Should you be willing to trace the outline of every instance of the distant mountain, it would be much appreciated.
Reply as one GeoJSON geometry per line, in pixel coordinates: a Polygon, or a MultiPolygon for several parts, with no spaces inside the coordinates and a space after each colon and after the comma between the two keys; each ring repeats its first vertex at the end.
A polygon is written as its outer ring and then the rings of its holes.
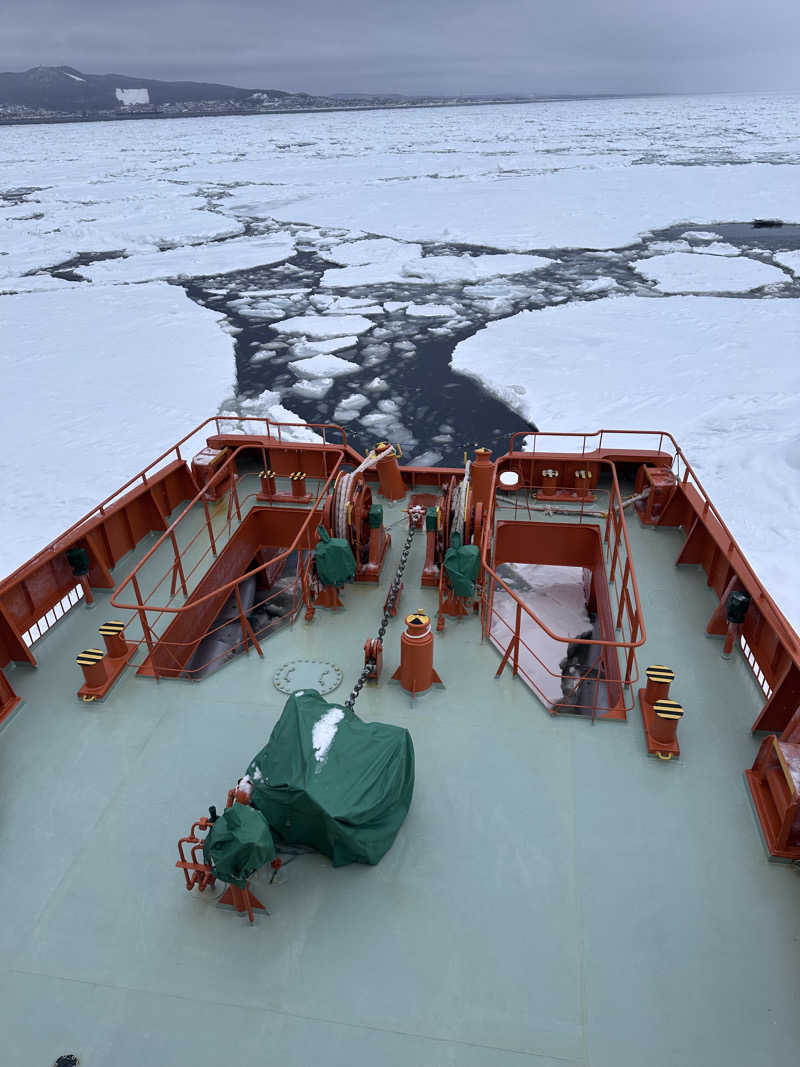
{"type": "Polygon", "coordinates": [[[196,82],[171,82],[114,74],[87,74],[68,66],[40,67],[17,73],[0,73],[0,108],[7,110],[25,109],[72,114],[116,111],[129,106],[151,107],[158,110],[167,105],[200,105],[205,103],[260,107],[292,104],[296,106],[313,103],[317,99],[304,93],[293,94],[277,90],[250,90],[219,84],[196,82]]]}

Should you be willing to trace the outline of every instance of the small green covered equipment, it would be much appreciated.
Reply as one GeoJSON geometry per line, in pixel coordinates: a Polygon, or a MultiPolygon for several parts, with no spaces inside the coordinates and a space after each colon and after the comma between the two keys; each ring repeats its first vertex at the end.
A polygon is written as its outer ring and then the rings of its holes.
{"type": "Polygon", "coordinates": [[[480,571],[480,551],[477,545],[462,545],[462,538],[458,532],[454,532],[451,537],[451,543],[444,556],[444,566],[447,577],[454,592],[457,596],[468,597],[474,596],[476,581],[480,571]]]}
{"type": "Polygon", "coordinates": [[[354,578],[356,571],[356,562],[349,544],[344,538],[331,538],[326,529],[320,525],[317,530],[320,539],[315,549],[315,561],[317,574],[322,585],[340,587],[354,578]]]}
{"type": "Polygon", "coordinates": [[[388,724],[362,722],[349,708],[328,703],[316,690],[308,689],[295,692],[289,699],[265,746],[255,757],[246,771],[252,783],[251,804],[265,816],[274,832],[287,843],[308,845],[330,857],[335,867],[354,862],[376,864],[389,849],[410,807],[414,782],[414,751],[410,735],[406,729],[388,724]]]}
{"type": "Polygon", "coordinates": [[[211,868],[214,876],[223,881],[244,889],[247,881],[255,872],[275,858],[275,847],[268,823],[261,813],[248,805],[233,803],[214,823],[205,839],[203,848],[205,861],[211,868]]]}

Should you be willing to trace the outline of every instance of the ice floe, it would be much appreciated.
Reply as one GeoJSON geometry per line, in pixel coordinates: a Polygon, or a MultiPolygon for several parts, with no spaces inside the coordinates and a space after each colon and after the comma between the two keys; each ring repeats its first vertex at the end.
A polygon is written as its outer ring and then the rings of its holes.
{"type": "Polygon", "coordinates": [[[627,296],[525,312],[494,323],[456,346],[452,367],[474,377],[543,430],[595,430],[603,426],[671,430],[769,591],[796,627],[800,624],[800,590],[794,564],[800,533],[800,447],[795,400],[800,390],[800,321],[794,301],[683,296],[658,299],[627,296]]]}
{"type": "Polygon", "coordinates": [[[776,268],[745,256],[735,257],[677,252],[634,261],[630,265],[646,278],[656,282],[663,292],[745,292],[767,285],[786,281],[785,274],[776,268]]]}
{"type": "Polygon", "coordinates": [[[161,279],[194,277],[227,273],[282,261],[294,254],[294,244],[291,240],[259,237],[212,242],[204,245],[175,248],[163,251],[101,261],[77,268],[79,274],[96,284],[129,283],[161,279]]]}
{"type": "Polygon", "coordinates": [[[341,337],[348,337],[365,333],[374,327],[374,323],[370,320],[358,315],[345,315],[341,316],[327,315],[303,315],[289,318],[275,324],[275,330],[280,333],[299,335],[316,339],[325,339],[341,337]]]}
{"type": "Polygon", "coordinates": [[[4,500],[3,537],[0,541],[0,572],[5,575],[101,501],[203,419],[215,414],[221,398],[231,390],[234,371],[230,339],[218,328],[218,316],[189,300],[181,289],[157,281],[122,290],[82,285],[77,290],[34,293],[0,300],[5,342],[2,353],[4,428],[9,440],[24,446],[25,463],[6,462],[1,481],[4,500]]]}
{"type": "Polygon", "coordinates": [[[451,305],[430,303],[431,304],[419,304],[411,302],[406,309],[406,316],[416,318],[449,318],[455,314],[455,310],[451,305]]]}
{"type": "Polygon", "coordinates": [[[361,369],[359,365],[331,354],[320,354],[309,358],[293,361],[288,364],[290,369],[300,378],[315,378],[324,377],[335,378],[349,375],[361,369]]]}

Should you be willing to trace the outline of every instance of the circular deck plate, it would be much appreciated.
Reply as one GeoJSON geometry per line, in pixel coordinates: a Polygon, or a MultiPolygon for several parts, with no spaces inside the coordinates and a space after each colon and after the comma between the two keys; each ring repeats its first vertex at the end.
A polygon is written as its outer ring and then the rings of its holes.
{"type": "Polygon", "coordinates": [[[296,659],[283,664],[273,675],[273,684],[280,691],[287,694],[303,689],[315,689],[322,695],[330,693],[340,685],[343,677],[342,669],[328,661],[304,659],[296,659]]]}

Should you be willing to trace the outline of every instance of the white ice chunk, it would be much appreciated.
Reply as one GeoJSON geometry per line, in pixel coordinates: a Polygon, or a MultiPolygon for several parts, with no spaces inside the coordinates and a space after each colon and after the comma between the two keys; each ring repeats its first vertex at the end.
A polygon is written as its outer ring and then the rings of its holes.
{"type": "Polygon", "coordinates": [[[324,315],[306,315],[289,318],[275,325],[275,329],[280,333],[303,335],[312,338],[322,339],[358,335],[373,329],[374,323],[368,319],[357,315],[334,316],[324,315]]]}
{"type": "Polygon", "coordinates": [[[308,379],[322,377],[334,378],[356,373],[361,369],[359,365],[331,354],[320,354],[310,358],[293,361],[288,364],[289,368],[299,377],[308,379]]]}
{"type": "Polygon", "coordinates": [[[580,292],[586,293],[606,291],[617,287],[617,282],[613,277],[607,276],[598,276],[598,277],[586,280],[580,283],[578,287],[580,292]]]}
{"type": "Polygon", "coordinates": [[[438,283],[474,282],[493,277],[525,273],[553,265],[553,260],[538,256],[514,254],[493,254],[474,256],[458,256],[452,255],[432,256],[416,259],[404,265],[403,274],[411,281],[438,283]]]}
{"type": "Polygon", "coordinates": [[[410,303],[406,309],[406,315],[410,317],[419,318],[448,318],[456,314],[456,309],[448,305],[442,304],[424,304],[410,303]]]}
{"type": "Polygon", "coordinates": [[[658,283],[659,287],[666,292],[745,292],[765,285],[786,281],[785,275],[776,268],[758,261],[742,256],[735,258],[719,256],[707,256],[701,253],[671,253],[664,255],[631,262],[631,266],[644,276],[658,283]]]}
{"type": "Polygon", "coordinates": [[[443,457],[443,453],[432,450],[418,454],[412,458],[411,463],[416,466],[425,467],[432,467],[437,465],[443,457]]]}
{"type": "Polygon", "coordinates": [[[334,383],[333,377],[320,377],[312,379],[301,379],[293,384],[292,391],[308,398],[318,399],[326,395],[334,383]]]}
{"type": "Polygon", "coordinates": [[[691,238],[696,240],[709,241],[713,241],[717,239],[719,235],[710,231],[691,231],[685,231],[682,236],[685,238],[691,238]]]}
{"type": "Polygon", "coordinates": [[[783,252],[774,254],[773,259],[778,263],[789,269],[796,275],[800,275],[800,250],[783,252]]]}
{"type": "Polygon", "coordinates": [[[359,339],[355,336],[347,336],[332,338],[327,340],[313,341],[306,341],[303,346],[305,350],[315,353],[327,354],[346,349],[356,346],[359,339]]]}
{"type": "Polygon", "coordinates": [[[741,250],[737,247],[727,242],[716,241],[708,244],[702,247],[702,254],[708,254],[726,256],[737,256],[741,254],[741,250]]]}

